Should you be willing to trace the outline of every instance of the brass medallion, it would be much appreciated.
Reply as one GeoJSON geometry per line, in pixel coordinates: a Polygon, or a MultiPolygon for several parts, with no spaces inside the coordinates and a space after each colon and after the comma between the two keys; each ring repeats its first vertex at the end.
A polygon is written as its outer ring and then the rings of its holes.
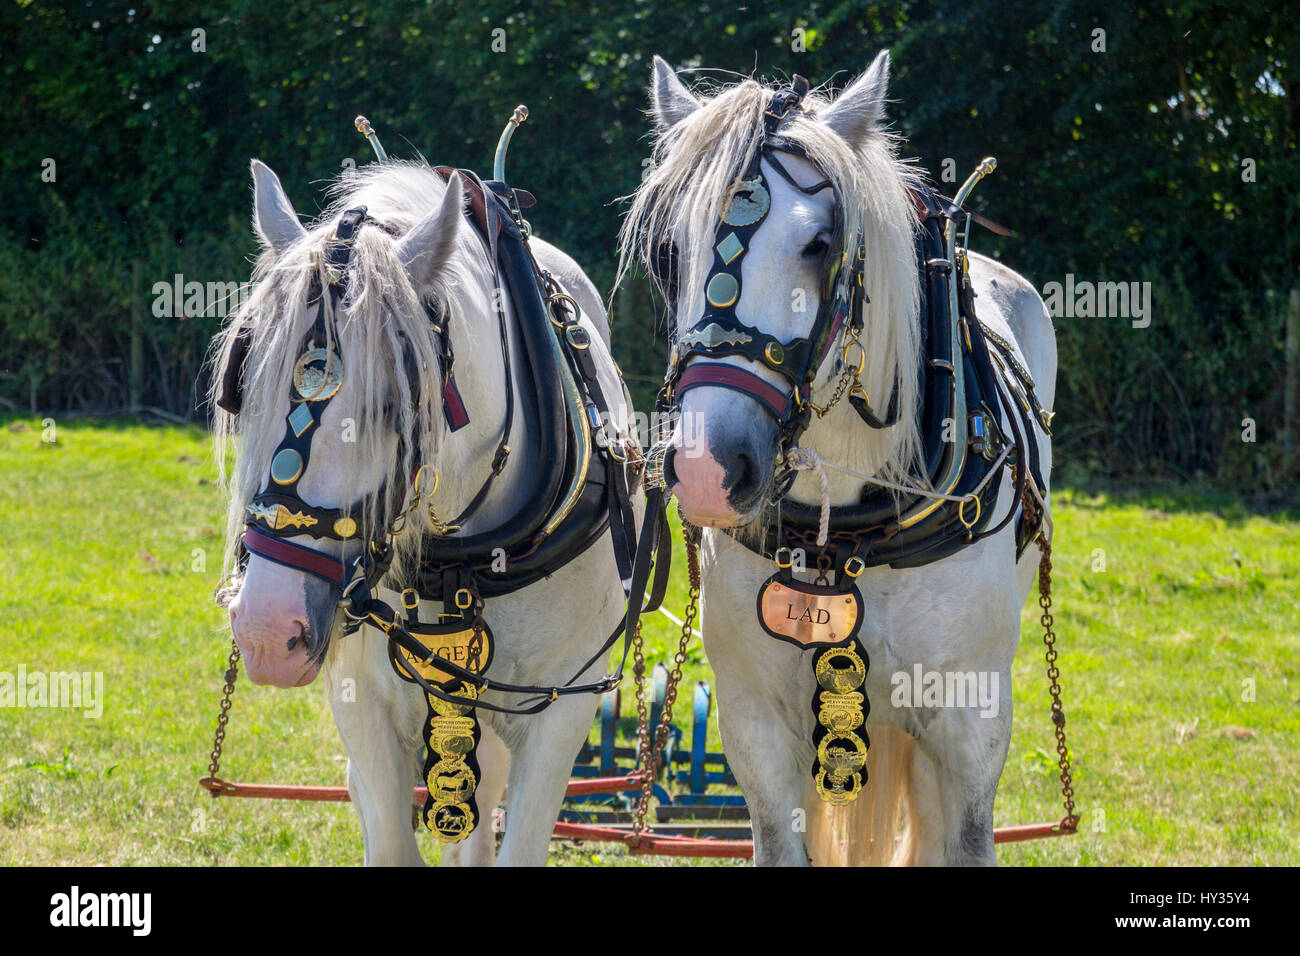
{"type": "Polygon", "coordinates": [[[429,817],[428,826],[435,834],[441,842],[452,844],[462,841],[475,829],[477,817],[471,804],[438,805],[429,817]]]}
{"type": "Polygon", "coordinates": [[[323,348],[312,348],[305,352],[297,361],[293,375],[294,388],[302,399],[313,402],[324,401],[334,396],[341,386],[343,373],[342,362],[338,355],[323,348]]]}
{"type": "Polygon", "coordinates": [[[738,180],[731,188],[727,197],[724,201],[724,209],[721,215],[722,221],[729,225],[740,227],[750,225],[759,221],[765,217],[770,207],[770,195],[761,177],[747,180],[738,180]]]}
{"type": "Polygon", "coordinates": [[[820,709],[818,715],[818,721],[833,734],[844,735],[857,729],[864,721],[862,706],[865,696],[859,693],[837,694],[824,690],[820,695],[820,709]]]}
{"type": "Polygon", "coordinates": [[[818,656],[815,667],[815,675],[818,682],[825,689],[839,695],[846,695],[860,687],[866,679],[866,665],[862,657],[851,647],[829,649],[818,656]],[[847,665],[837,665],[837,661],[846,661],[847,665]]]}

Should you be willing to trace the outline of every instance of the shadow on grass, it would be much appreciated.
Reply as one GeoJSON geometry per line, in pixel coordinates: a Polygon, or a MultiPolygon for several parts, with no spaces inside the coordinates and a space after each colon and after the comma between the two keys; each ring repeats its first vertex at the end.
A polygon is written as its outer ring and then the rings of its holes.
{"type": "Polygon", "coordinates": [[[1207,481],[1185,482],[1159,481],[1118,481],[1106,479],[1091,480],[1053,486],[1053,494],[1068,493],[1070,506],[1083,511],[1102,511],[1109,507],[1129,505],[1170,513],[1213,515],[1230,525],[1238,525],[1253,517],[1266,517],[1279,521],[1300,522],[1300,489],[1253,491],[1226,488],[1207,481]]]}

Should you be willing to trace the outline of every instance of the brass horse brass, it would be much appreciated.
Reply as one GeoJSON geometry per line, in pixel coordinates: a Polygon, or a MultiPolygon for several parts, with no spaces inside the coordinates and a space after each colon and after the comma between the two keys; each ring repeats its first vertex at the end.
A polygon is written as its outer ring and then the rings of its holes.
{"type": "Polygon", "coordinates": [[[855,636],[861,621],[861,600],[855,587],[847,591],[789,580],[781,580],[779,575],[768,580],[759,591],[758,606],[760,622],[766,631],[774,637],[804,647],[816,644],[837,644],[855,636]]]}

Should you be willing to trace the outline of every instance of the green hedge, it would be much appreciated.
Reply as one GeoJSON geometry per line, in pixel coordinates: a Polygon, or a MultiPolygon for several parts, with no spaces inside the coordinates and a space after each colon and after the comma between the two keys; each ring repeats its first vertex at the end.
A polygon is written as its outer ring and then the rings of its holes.
{"type": "MultiPolygon", "coordinates": [[[[390,152],[487,170],[500,126],[519,101],[533,112],[511,149],[510,178],[541,198],[530,217],[540,233],[572,252],[605,290],[611,283],[620,197],[634,189],[647,151],[644,89],[655,52],[676,64],[779,76],[795,72],[840,86],[885,45],[894,52],[893,114],[908,150],[938,178],[948,164],[960,179],[985,154],[997,155],[1000,170],[980,188],[975,205],[1018,230],[1015,239],[976,234],[975,247],[1001,257],[1041,288],[1072,273],[1081,280],[1152,282],[1153,322],[1143,330],[1117,319],[1060,319],[1059,459],[1067,467],[1116,474],[1219,471],[1254,485],[1279,482],[1285,300],[1297,280],[1296,229],[1297,19],[1256,5],[1118,3],[1096,16],[1082,2],[776,3],[739,9],[732,3],[552,3],[232,2],[220,16],[185,1],[159,5],[10,3],[0,7],[0,99],[15,119],[0,147],[0,405],[35,411],[149,405],[196,417],[205,344],[220,319],[213,315],[155,316],[155,285],[174,279],[226,283],[247,279],[250,257],[248,159],[257,155],[278,170],[301,214],[319,209],[322,182],[370,151],[351,123],[358,112],[371,117],[390,152]],[[1257,443],[1240,440],[1245,418],[1256,422],[1257,443]],[[41,178],[48,158],[55,161],[55,182],[41,178]]],[[[640,286],[614,304],[616,350],[642,402],[648,402],[665,358],[649,296],[640,286]]]]}

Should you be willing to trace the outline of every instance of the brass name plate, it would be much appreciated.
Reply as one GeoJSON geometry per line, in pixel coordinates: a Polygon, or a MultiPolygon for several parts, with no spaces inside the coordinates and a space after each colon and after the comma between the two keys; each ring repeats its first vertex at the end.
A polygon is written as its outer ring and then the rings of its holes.
{"type": "Polygon", "coordinates": [[[447,660],[477,674],[483,673],[491,661],[494,648],[490,630],[485,626],[477,629],[471,627],[446,633],[420,633],[412,628],[408,628],[413,636],[434,655],[434,661],[421,660],[401,645],[393,644],[397,651],[427,682],[441,684],[458,679],[452,674],[438,668],[437,659],[447,660]]]}
{"type": "Polygon", "coordinates": [[[831,587],[809,584],[775,575],[761,587],[758,598],[758,612],[761,625],[770,635],[801,647],[824,644],[838,644],[855,636],[862,620],[862,600],[855,586],[846,591],[831,587]]]}

